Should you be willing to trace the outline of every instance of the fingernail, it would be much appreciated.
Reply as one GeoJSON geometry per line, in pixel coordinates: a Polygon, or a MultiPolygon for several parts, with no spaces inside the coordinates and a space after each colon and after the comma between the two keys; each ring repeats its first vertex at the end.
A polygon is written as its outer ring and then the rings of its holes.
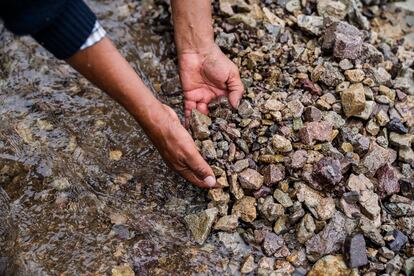
{"type": "Polygon", "coordinates": [[[205,178],[204,181],[207,185],[207,186],[212,187],[214,187],[216,184],[216,180],[214,176],[209,176],[205,178]]]}

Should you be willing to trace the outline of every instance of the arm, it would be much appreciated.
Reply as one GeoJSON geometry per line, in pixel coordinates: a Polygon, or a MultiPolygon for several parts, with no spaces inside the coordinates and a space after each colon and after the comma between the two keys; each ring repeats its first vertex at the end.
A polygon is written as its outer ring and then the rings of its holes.
{"type": "Polygon", "coordinates": [[[66,60],[70,65],[98,87],[103,90],[124,107],[137,121],[147,134],[169,166],[173,168],[189,181],[203,188],[210,188],[215,186],[216,182],[212,170],[200,155],[190,135],[183,127],[174,111],[167,106],[158,101],[144,84],[128,63],[120,54],[108,39],[105,38],[96,44],[84,50],[79,51],[74,55],[66,60]]]}
{"type": "Polygon", "coordinates": [[[210,0],[171,0],[175,37],[179,63],[179,71],[184,94],[185,115],[188,119],[192,109],[197,109],[204,114],[208,114],[207,104],[216,97],[224,95],[229,97],[230,104],[236,109],[243,93],[243,85],[240,79],[239,72],[236,66],[223,54],[218,46],[214,42],[214,34],[212,26],[211,7],[210,0]]]}

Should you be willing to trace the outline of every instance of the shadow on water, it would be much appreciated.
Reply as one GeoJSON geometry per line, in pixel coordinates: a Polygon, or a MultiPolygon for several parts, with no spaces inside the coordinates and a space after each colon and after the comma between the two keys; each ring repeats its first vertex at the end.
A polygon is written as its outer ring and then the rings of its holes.
{"type": "MultiPolygon", "coordinates": [[[[134,120],[119,106],[77,74],[68,65],[54,59],[30,38],[16,38],[0,26],[0,158],[0,274],[13,275],[51,275],[108,274],[115,265],[128,262],[139,275],[200,272],[212,273],[219,270],[225,254],[212,242],[201,249],[193,244],[183,222],[184,214],[203,208],[205,193],[191,186],[168,169],[134,120]],[[111,153],[122,156],[118,161],[110,159],[111,153]]],[[[166,3],[122,1],[88,1],[97,13],[109,36],[159,98],[170,104],[181,103],[170,20],[166,3]]]]}

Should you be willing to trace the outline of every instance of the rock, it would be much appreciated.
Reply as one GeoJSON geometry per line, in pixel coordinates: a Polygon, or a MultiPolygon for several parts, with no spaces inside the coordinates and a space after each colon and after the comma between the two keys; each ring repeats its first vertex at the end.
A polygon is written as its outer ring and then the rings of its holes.
{"type": "Polygon", "coordinates": [[[407,236],[402,233],[402,232],[398,230],[394,230],[393,235],[393,237],[394,239],[388,243],[388,247],[393,251],[398,253],[407,242],[408,240],[407,236]]]}
{"type": "Polygon", "coordinates": [[[292,145],[290,141],[284,137],[280,135],[274,135],[272,138],[272,144],[273,148],[275,151],[285,153],[283,152],[288,152],[292,151],[292,145]]]}
{"type": "Polygon", "coordinates": [[[235,232],[230,233],[224,232],[218,232],[218,239],[225,249],[234,254],[239,255],[244,255],[249,253],[249,249],[248,247],[242,238],[239,233],[235,232]]]}
{"type": "Polygon", "coordinates": [[[306,214],[302,219],[300,223],[297,225],[296,232],[296,236],[299,243],[303,244],[313,236],[316,228],[313,218],[310,214],[306,214]]]}
{"type": "Polygon", "coordinates": [[[359,227],[363,233],[364,236],[367,237],[370,241],[379,246],[384,246],[385,242],[379,230],[374,224],[372,221],[365,218],[361,218],[359,227]]]}
{"type": "Polygon", "coordinates": [[[322,112],[318,109],[315,107],[311,106],[306,108],[304,112],[304,117],[306,121],[311,122],[317,122],[321,120],[322,118],[322,112]]]}
{"type": "Polygon", "coordinates": [[[292,168],[297,169],[302,168],[305,164],[308,158],[308,155],[306,151],[304,150],[300,150],[293,152],[290,156],[291,160],[291,164],[290,164],[292,168]]]}
{"type": "Polygon", "coordinates": [[[258,209],[260,212],[267,220],[272,222],[284,215],[285,211],[282,205],[280,204],[275,203],[272,196],[268,196],[265,198],[260,198],[259,200],[258,209]]]}
{"type": "Polygon", "coordinates": [[[253,271],[255,267],[254,258],[252,255],[249,255],[244,261],[241,266],[240,271],[243,274],[247,274],[253,271]]]}
{"type": "Polygon", "coordinates": [[[216,37],[215,42],[219,47],[228,51],[230,50],[236,39],[236,37],[234,33],[232,33],[218,32],[217,36],[216,37]]]}
{"type": "Polygon", "coordinates": [[[355,69],[351,70],[346,70],[344,73],[345,76],[347,80],[353,83],[359,83],[363,81],[365,77],[365,74],[363,70],[359,69],[355,69]]]}
{"type": "Polygon", "coordinates": [[[285,105],[281,102],[275,99],[268,99],[263,106],[263,109],[267,111],[279,111],[283,109],[285,105]]]}
{"type": "Polygon", "coordinates": [[[284,245],[284,240],[279,236],[274,233],[270,232],[267,232],[264,239],[262,246],[263,250],[266,255],[267,256],[271,256],[279,249],[284,245]]]}
{"type": "Polygon", "coordinates": [[[202,155],[205,159],[210,160],[217,159],[217,152],[214,146],[213,141],[209,140],[206,140],[202,141],[202,150],[201,148],[202,155]]]}
{"type": "Polygon", "coordinates": [[[305,125],[299,132],[299,136],[301,139],[303,143],[310,145],[314,144],[314,141],[326,142],[331,140],[333,132],[332,125],[327,122],[323,121],[319,122],[309,122],[305,123],[305,125]]]}
{"type": "Polygon", "coordinates": [[[376,105],[377,104],[373,101],[366,101],[365,105],[365,109],[360,113],[353,116],[359,118],[360,118],[364,120],[368,120],[371,116],[376,105]]]}
{"type": "Polygon", "coordinates": [[[414,134],[400,134],[395,132],[391,132],[389,136],[390,143],[398,147],[406,148],[410,148],[414,140],[414,134]]]}
{"type": "Polygon", "coordinates": [[[414,165],[414,151],[410,148],[400,148],[399,151],[398,156],[399,154],[399,160],[400,160],[407,163],[411,164],[413,163],[414,165]]]}
{"type": "Polygon", "coordinates": [[[360,196],[359,205],[363,214],[372,220],[376,220],[380,215],[381,209],[378,202],[379,198],[377,194],[374,192],[370,190],[364,190],[366,191],[362,191],[360,196]]]}
{"type": "Polygon", "coordinates": [[[344,77],[338,68],[331,63],[330,62],[326,62],[322,65],[317,65],[312,72],[311,77],[313,81],[320,81],[326,85],[330,87],[335,87],[344,81],[344,77]]]}
{"type": "Polygon", "coordinates": [[[286,106],[290,117],[291,116],[294,118],[301,118],[302,114],[303,114],[304,108],[303,104],[298,100],[293,100],[288,102],[286,106]]]}
{"type": "Polygon", "coordinates": [[[400,179],[399,182],[400,187],[402,195],[403,195],[409,198],[414,199],[414,174],[412,178],[411,176],[411,179],[400,179]]]}
{"type": "Polygon", "coordinates": [[[273,230],[276,234],[281,235],[279,234],[284,234],[288,229],[286,225],[287,219],[287,217],[285,216],[280,216],[276,221],[274,225],[273,230]]]}
{"type": "Polygon", "coordinates": [[[340,20],[344,19],[347,13],[347,9],[345,4],[344,3],[339,1],[323,0],[319,0],[318,2],[317,0],[317,9],[319,16],[326,17],[330,16],[340,20]]]}
{"type": "Polygon", "coordinates": [[[378,252],[381,256],[389,260],[393,258],[395,255],[395,253],[391,250],[386,247],[381,247],[379,251],[378,252]]]}
{"type": "Polygon", "coordinates": [[[270,186],[274,184],[276,184],[280,181],[282,181],[285,177],[285,169],[283,166],[279,165],[269,164],[271,165],[266,166],[262,172],[264,177],[264,183],[266,186],[270,186]]]}
{"type": "Polygon", "coordinates": [[[344,251],[345,251],[345,255],[348,265],[348,267],[353,268],[359,267],[368,264],[368,259],[366,251],[366,245],[365,240],[362,234],[357,234],[355,235],[347,238],[345,242],[344,251]]]}
{"type": "Polygon", "coordinates": [[[377,143],[373,142],[370,146],[368,153],[362,158],[359,168],[363,174],[364,173],[370,176],[373,176],[379,168],[386,164],[391,164],[395,161],[397,156],[395,151],[389,148],[384,148],[378,145],[377,143]]]}
{"type": "Polygon", "coordinates": [[[286,10],[292,13],[295,11],[297,11],[301,10],[301,5],[299,0],[291,0],[287,2],[285,6],[286,10]]]}
{"type": "Polygon", "coordinates": [[[195,109],[191,110],[190,123],[191,130],[192,130],[195,137],[200,140],[204,140],[208,138],[210,134],[209,127],[211,124],[211,119],[207,116],[195,109]]]}
{"type": "Polygon", "coordinates": [[[307,275],[308,276],[319,276],[323,275],[338,276],[352,275],[350,270],[346,265],[342,256],[340,255],[335,256],[331,255],[327,255],[316,262],[312,268],[307,275]]]}
{"type": "Polygon", "coordinates": [[[232,214],[239,216],[242,220],[246,222],[250,222],[254,221],[257,215],[256,210],[256,199],[253,197],[248,196],[244,196],[244,197],[236,201],[234,205],[232,210],[232,214]]]}
{"type": "MultiPolygon", "coordinates": [[[[351,191],[356,192],[360,195],[361,192],[367,190],[372,190],[374,187],[373,183],[363,174],[355,175],[356,174],[351,174],[348,180],[347,184],[347,188],[351,191]]],[[[359,200],[359,196],[358,197],[359,200]]]]}
{"type": "Polygon", "coordinates": [[[116,266],[112,268],[111,275],[114,276],[134,276],[135,274],[133,270],[129,265],[130,264],[124,264],[122,265],[116,266]]]}
{"type": "Polygon", "coordinates": [[[341,181],[342,177],[341,166],[340,161],[331,157],[324,157],[314,165],[314,171],[312,175],[314,182],[318,183],[317,187],[328,189],[332,189],[337,184],[341,181]]]}
{"type": "Polygon", "coordinates": [[[338,58],[343,59],[347,59],[354,60],[361,56],[363,40],[362,38],[362,34],[357,28],[342,21],[338,21],[340,22],[335,22],[329,25],[324,32],[323,43],[322,48],[328,50],[333,49],[333,55],[338,58]]]}
{"type": "Polygon", "coordinates": [[[331,124],[334,128],[339,129],[343,126],[345,125],[345,121],[342,117],[341,115],[336,112],[332,111],[329,111],[323,114],[323,120],[331,124]]]}
{"type": "Polygon", "coordinates": [[[321,257],[325,255],[335,253],[341,249],[346,237],[345,225],[346,221],[345,216],[339,212],[336,212],[333,216],[330,222],[327,224],[323,230],[306,242],[306,252],[310,260],[316,261],[321,257]]]}
{"type": "Polygon", "coordinates": [[[240,13],[232,15],[229,19],[228,17],[228,22],[231,24],[237,24],[242,23],[247,27],[253,29],[257,26],[257,22],[252,16],[248,14],[243,14],[240,13]]]}
{"type": "Polygon", "coordinates": [[[391,261],[387,262],[385,272],[390,275],[397,275],[397,274],[401,269],[403,264],[402,261],[401,257],[398,255],[396,255],[391,261]]]}
{"type": "Polygon", "coordinates": [[[405,273],[406,276],[413,275],[414,273],[414,257],[411,257],[406,260],[405,261],[403,269],[405,273]]]}
{"type": "Polygon", "coordinates": [[[259,173],[255,170],[248,168],[239,174],[238,178],[240,182],[240,184],[243,188],[253,190],[258,190],[262,186],[264,181],[264,177],[259,173]]]}
{"type": "Polygon", "coordinates": [[[364,111],[366,102],[365,99],[364,87],[361,83],[357,83],[352,85],[346,90],[342,93],[341,97],[342,105],[345,115],[348,117],[359,114],[360,113],[364,111]]]}
{"type": "Polygon", "coordinates": [[[276,201],[280,203],[283,207],[288,208],[294,205],[291,199],[288,194],[278,189],[276,189],[273,194],[273,196],[276,200],[276,201]]]}
{"type": "Polygon", "coordinates": [[[201,245],[205,242],[210,232],[212,226],[217,216],[218,212],[218,208],[210,208],[198,213],[194,214],[187,215],[184,219],[187,225],[190,230],[195,241],[201,245]]]}
{"type": "Polygon", "coordinates": [[[247,159],[244,159],[240,160],[236,161],[236,162],[232,167],[233,171],[238,173],[249,167],[249,160],[247,159]]]}
{"type": "Polygon", "coordinates": [[[214,228],[215,230],[219,230],[223,231],[230,232],[234,230],[238,227],[238,216],[236,215],[228,215],[222,217],[215,223],[214,228]]]}
{"type": "Polygon", "coordinates": [[[390,165],[389,164],[385,164],[385,165],[377,170],[376,176],[378,180],[378,192],[381,198],[397,193],[400,191],[399,179],[398,178],[397,173],[394,168],[390,165]]]}
{"type": "Polygon", "coordinates": [[[297,23],[299,27],[308,32],[314,35],[318,36],[322,34],[323,22],[323,18],[318,16],[299,15],[297,18],[297,23]]]}
{"type": "Polygon", "coordinates": [[[307,207],[312,214],[317,218],[321,220],[326,220],[330,219],[333,215],[335,211],[335,203],[332,197],[323,197],[316,191],[312,189],[303,183],[297,183],[297,197],[300,202],[304,202],[307,207]]]}
{"type": "Polygon", "coordinates": [[[242,100],[238,107],[238,114],[243,118],[249,118],[254,112],[254,110],[249,102],[245,100],[242,100]]]}

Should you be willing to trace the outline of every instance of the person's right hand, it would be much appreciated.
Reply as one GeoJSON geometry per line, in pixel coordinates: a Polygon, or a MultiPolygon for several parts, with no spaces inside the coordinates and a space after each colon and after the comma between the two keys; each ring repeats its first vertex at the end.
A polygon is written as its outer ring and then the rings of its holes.
{"type": "Polygon", "coordinates": [[[151,117],[151,127],[145,130],[167,164],[168,165],[186,179],[192,183],[202,188],[212,188],[216,187],[216,180],[213,171],[199,153],[193,140],[190,135],[181,124],[177,115],[171,108],[161,103],[159,110],[155,111],[151,117]]]}

